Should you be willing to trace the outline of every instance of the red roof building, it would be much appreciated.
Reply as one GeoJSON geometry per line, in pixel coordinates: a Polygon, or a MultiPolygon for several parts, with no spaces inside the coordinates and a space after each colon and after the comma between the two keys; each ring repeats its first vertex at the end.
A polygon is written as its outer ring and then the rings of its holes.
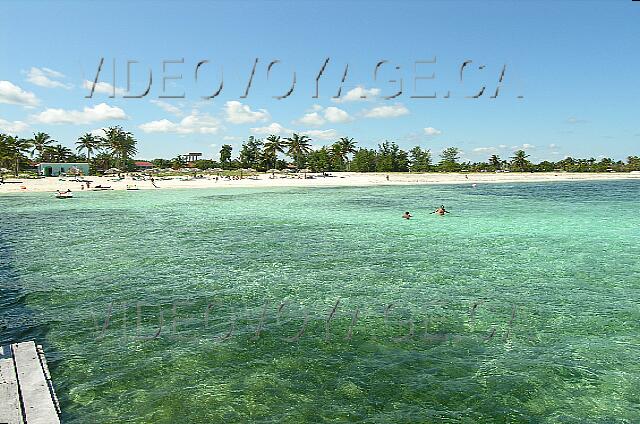
{"type": "Polygon", "coordinates": [[[156,166],[152,163],[147,161],[135,161],[134,164],[136,167],[142,169],[153,168],[156,166]]]}

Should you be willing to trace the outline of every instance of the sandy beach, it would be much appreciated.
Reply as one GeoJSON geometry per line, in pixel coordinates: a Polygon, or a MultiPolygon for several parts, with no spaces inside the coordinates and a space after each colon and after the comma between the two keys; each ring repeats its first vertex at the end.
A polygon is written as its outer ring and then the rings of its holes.
{"type": "MultiPolygon", "coordinates": [[[[129,187],[135,187],[141,190],[216,188],[235,187],[257,188],[262,187],[316,187],[437,184],[470,184],[536,182],[612,180],[632,179],[640,180],[640,174],[636,173],[477,173],[470,174],[454,173],[441,174],[433,173],[426,174],[390,173],[364,173],[334,172],[331,177],[324,177],[320,174],[307,174],[308,179],[295,175],[281,175],[261,174],[251,177],[246,177],[241,180],[230,180],[206,175],[202,178],[193,179],[185,176],[156,179],[154,188],[150,180],[140,181],[128,176],[121,180],[113,177],[99,176],[86,177],[91,183],[91,189],[97,186],[107,186],[115,190],[125,190],[129,187]]],[[[51,192],[70,190],[76,192],[87,190],[85,185],[70,178],[49,177],[38,179],[23,179],[5,178],[5,183],[0,186],[0,193],[18,193],[51,192]]]]}

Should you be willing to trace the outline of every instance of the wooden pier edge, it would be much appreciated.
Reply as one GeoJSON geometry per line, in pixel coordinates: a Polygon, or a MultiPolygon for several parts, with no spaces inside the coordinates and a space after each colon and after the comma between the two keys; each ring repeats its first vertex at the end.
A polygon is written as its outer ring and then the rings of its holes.
{"type": "Polygon", "coordinates": [[[28,342],[16,343],[0,347],[0,424],[60,424],[60,406],[53,385],[42,346],[37,346],[33,340],[28,342]]]}
{"type": "Polygon", "coordinates": [[[59,417],[61,413],[59,401],[55,392],[52,379],[49,371],[48,366],[45,355],[42,345],[37,345],[37,350],[39,358],[45,377],[55,409],[59,417]]]}

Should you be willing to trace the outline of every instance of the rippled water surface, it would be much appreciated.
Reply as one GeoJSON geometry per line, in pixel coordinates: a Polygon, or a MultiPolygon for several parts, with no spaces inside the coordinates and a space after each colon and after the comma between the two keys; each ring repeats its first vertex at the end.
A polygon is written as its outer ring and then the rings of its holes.
{"type": "Polygon", "coordinates": [[[632,181],[463,186],[426,186],[249,190],[176,190],[125,192],[79,192],[73,200],[56,200],[49,194],[0,196],[0,343],[37,338],[45,347],[66,423],[428,423],[432,422],[471,423],[640,423],[640,183],[632,181]],[[452,213],[443,218],[427,213],[443,202],[452,213]],[[408,222],[400,218],[406,209],[416,216],[408,222]]]}

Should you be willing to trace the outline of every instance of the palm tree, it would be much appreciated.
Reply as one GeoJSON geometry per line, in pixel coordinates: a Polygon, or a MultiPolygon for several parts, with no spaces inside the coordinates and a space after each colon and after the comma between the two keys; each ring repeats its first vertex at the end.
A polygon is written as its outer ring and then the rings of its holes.
{"type": "Polygon", "coordinates": [[[94,159],[94,162],[96,166],[96,168],[102,169],[104,171],[112,167],[113,157],[109,154],[105,152],[101,152],[96,155],[94,159]]]}
{"type": "Polygon", "coordinates": [[[131,133],[126,132],[125,137],[118,144],[116,151],[120,159],[122,168],[126,168],[128,160],[133,157],[137,154],[137,150],[136,146],[137,142],[131,133]]]}
{"type": "Polygon", "coordinates": [[[42,153],[45,148],[55,142],[49,135],[43,132],[34,133],[33,139],[29,140],[32,143],[33,149],[31,152],[32,156],[36,151],[40,154],[38,155],[42,157],[42,153]]]}
{"type": "Polygon", "coordinates": [[[228,144],[224,144],[221,148],[220,153],[220,161],[222,168],[225,168],[231,161],[232,150],[233,148],[232,146],[228,144]]]}
{"type": "Polygon", "coordinates": [[[330,154],[331,160],[335,165],[337,170],[344,170],[344,165],[346,154],[343,152],[341,143],[337,141],[331,145],[330,150],[330,154]]]}
{"type": "Polygon", "coordinates": [[[501,168],[501,160],[498,155],[495,155],[495,154],[491,156],[488,161],[491,166],[498,170],[501,168]]]}
{"type": "Polygon", "coordinates": [[[527,159],[530,156],[526,154],[524,150],[517,150],[512,158],[512,163],[517,170],[523,171],[527,169],[530,163],[527,159]]]}
{"type": "Polygon", "coordinates": [[[86,133],[77,139],[79,140],[75,144],[77,145],[76,150],[80,154],[83,150],[87,150],[86,151],[87,162],[91,160],[91,154],[95,151],[99,149],[102,143],[100,137],[94,135],[90,133],[86,133]]]}
{"type": "Polygon", "coordinates": [[[67,161],[72,154],[72,150],[60,144],[49,147],[51,155],[55,162],[59,162],[58,163],[67,161]]]}
{"type": "Polygon", "coordinates": [[[100,138],[101,142],[109,151],[113,155],[118,159],[118,165],[122,168],[126,167],[127,159],[137,154],[136,141],[131,133],[123,130],[120,126],[114,126],[103,130],[105,135],[100,138]]]}
{"type": "Polygon", "coordinates": [[[180,169],[186,167],[187,163],[184,157],[180,155],[179,155],[172,159],[171,160],[171,167],[174,169],[180,169]]]}
{"type": "Polygon", "coordinates": [[[286,145],[280,136],[271,135],[266,138],[263,149],[263,158],[268,168],[274,168],[277,161],[277,157],[278,153],[284,153],[284,149],[286,145]]]}
{"type": "Polygon", "coordinates": [[[286,147],[286,143],[282,140],[280,136],[272,135],[267,136],[264,146],[264,150],[270,150],[276,153],[284,153],[284,148],[286,147]]]}
{"type": "Polygon", "coordinates": [[[18,176],[19,172],[20,165],[20,161],[28,158],[24,155],[29,153],[32,146],[30,140],[25,139],[14,136],[6,137],[6,141],[8,154],[11,158],[15,166],[14,170],[15,172],[15,176],[18,176]]]}
{"type": "Polygon", "coordinates": [[[341,137],[337,143],[341,146],[340,151],[342,155],[343,160],[347,162],[347,170],[351,169],[350,168],[350,162],[348,156],[350,154],[355,154],[356,150],[356,143],[353,138],[345,137],[341,137]]]}
{"type": "Polygon", "coordinates": [[[300,135],[296,133],[293,133],[292,136],[286,139],[288,148],[287,155],[293,158],[295,163],[298,168],[304,167],[305,157],[311,150],[310,142],[311,140],[308,136],[304,135],[300,135]]]}

